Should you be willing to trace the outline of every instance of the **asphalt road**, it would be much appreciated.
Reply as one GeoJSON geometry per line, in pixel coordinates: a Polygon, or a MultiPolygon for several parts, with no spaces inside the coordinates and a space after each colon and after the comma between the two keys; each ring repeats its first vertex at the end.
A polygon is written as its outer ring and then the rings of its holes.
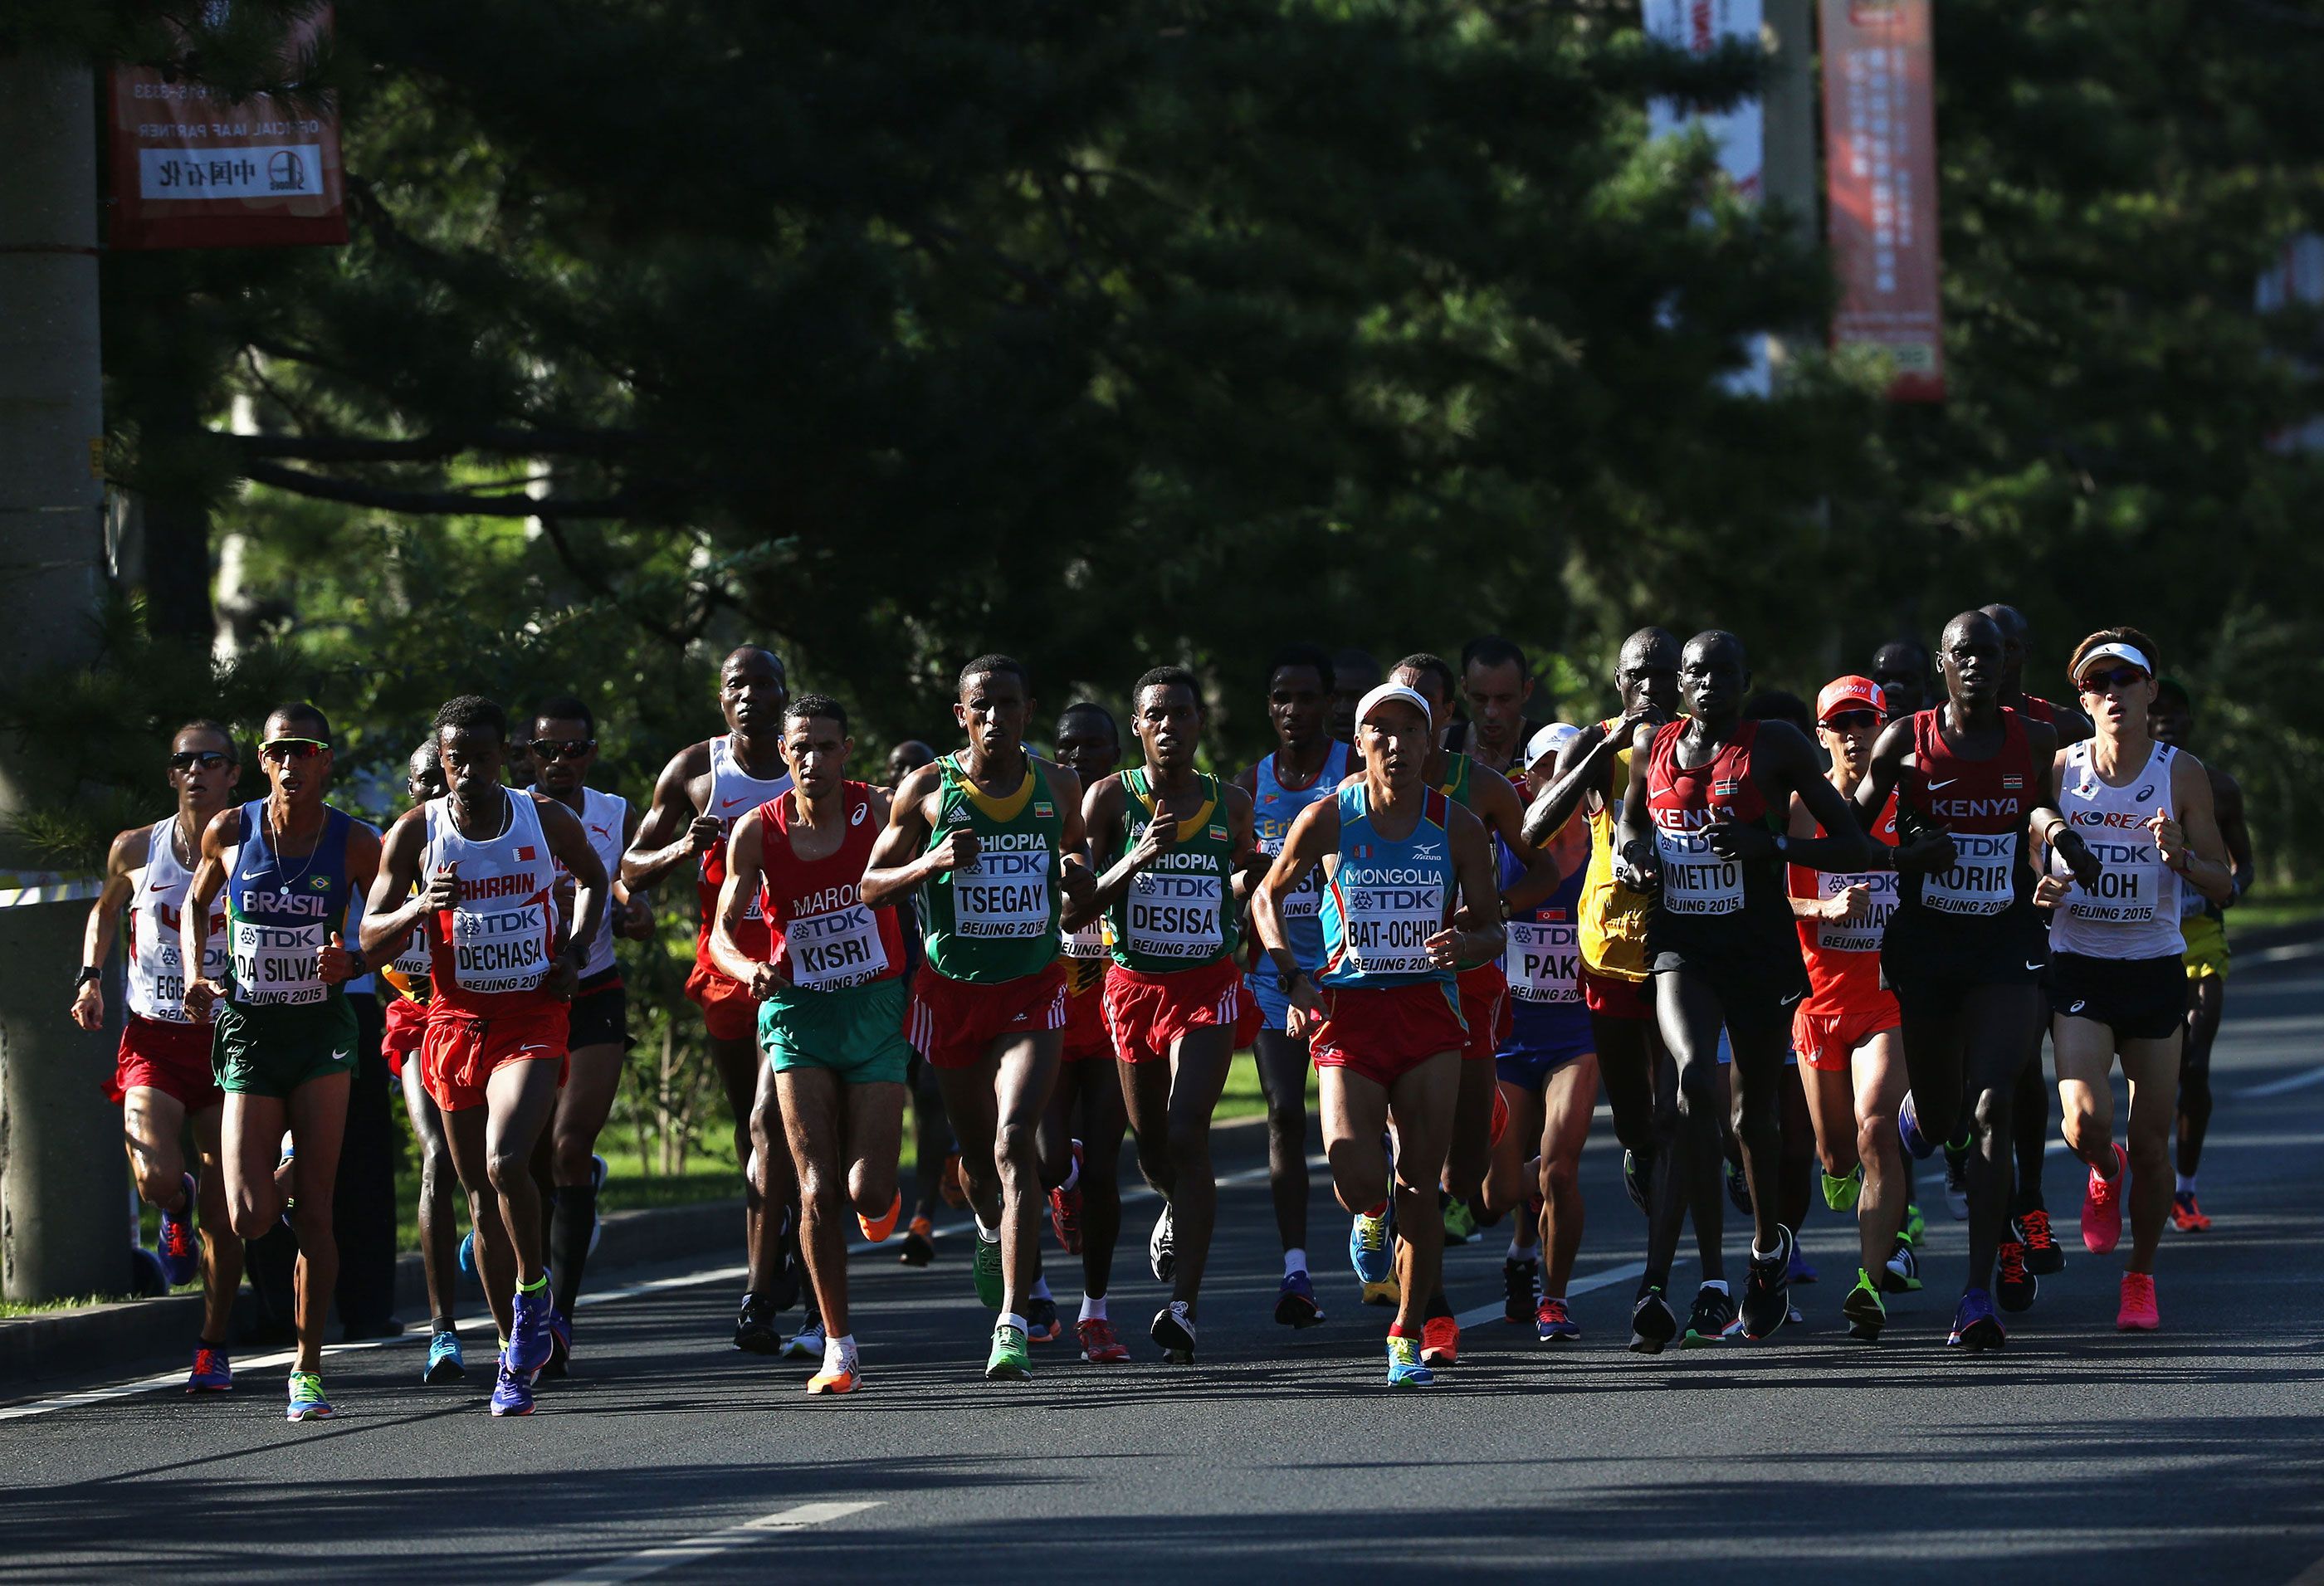
{"type": "MultiPolygon", "coordinates": [[[[1877,1347],[1848,1341],[1836,1319],[1853,1240],[1845,1220],[1818,1212],[1803,1241],[1828,1280],[1795,1292],[1809,1321],[1766,1342],[1643,1359],[1622,1348],[1643,1223],[1621,1194],[1602,1124],[1584,1166],[1592,1217],[1574,1309],[1585,1339],[1552,1352],[1496,1320],[1466,1330],[1461,1363],[1432,1392],[1391,1397],[1382,1386],[1382,1313],[1355,1305],[1353,1278],[1328,1259],[1344,1226],[1317,1177],[1315,1250],[1329,1323],[1295,1335],[1270,1319],[1277,1268],[1262,1176],[1245,1170],[1226,1192],[1196,1368],[1161,1364],[1137,1325],[1162,1299],[1141,1259],[1151,1201],[1133,1203],[1113,1304],[1138,1364],[1086,1367],[1064,1342],[1038,1349],[1030,1384],[983,1383],[984,1329],[956,1236],[926,1272],[865,1254],[853,1268],[866,1386],[848,1400],[808,1400],[802,1367],[740,1356],[726,1342],[738,1270],[671,1272],[584,1303],[575,1378],[544,1387],[535,1416],[493,1422],[480,1373],[458,1389],[423,1388],[414,1342],[334,1350],[326,1372],[339,1417],[299,1427],[282,1421],[283,1365],[243,1361],[231,1398],[189,1402],[174,1386],[97,1382],[0,1410],[0,1574],[15,1581],[121,1578],[549,1580],[837,1578],[1232,1581],[1417,1568],[1480,1578],[1766,1578],[2293,1581],[2324,1554],[2324,957],[2310,945],[2238,965],[2217,1063],[2219,1103],[2202,1179],[2212,1233],[2167,1237],[2158,1277],[2165,1332],[2127,1338],[2112,1331],[2118,1261],[2081,1252],[2074,1234],[2079,1175],[2053,1154],[2048,1189],[2070,1255],[2000,1354],[1963,1359],[1944,1349],[1962,1241],[1932,1193],[1928,1291],[1892,1304],[1892,1327],[1877,1347]]],[[[1452,1252],[1455,1305],[1497,1305],[1500,1238],[1452,1252]]]]}

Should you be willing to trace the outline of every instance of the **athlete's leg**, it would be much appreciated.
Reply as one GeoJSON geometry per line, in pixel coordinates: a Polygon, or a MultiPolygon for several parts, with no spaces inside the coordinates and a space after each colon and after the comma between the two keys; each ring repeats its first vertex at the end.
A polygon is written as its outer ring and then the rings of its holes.
{"type": "Polygon", "coordinates": [[[819,1313],[831,1335],[849,1332],[846,1289],[846,1248],[847,1200],[840,1161],[844,1129],[842,1083],[835,1070],[801,1065],[773,1075],[780,1097],[779,1116],[787,1136],[782,1148],[790,1158],[798,1189],[800,1218],[800,1249],[819,1313]]]}
{"type": "Polygon", "coordinates": [[[875,1081],[844,1086],[844,1149],[847,1166],[846,1190],[850,1204],[861,1219],[876,1223],[887,1215],[898,1198],[901,1129],[907,1088],[899,1081],[875,1081]]]}
{"type": "Polygon", "coordinates": [[[1793,1083],[1786,1073],[1787,1024],[1779,1010],[1769,1010],[1765,1017],[1741,1019],[1729,1026],[1738,1137],[1752,1195],[1755,1254],[1778,1250],[1785,1202],[1784,1130],[1784,1089],[1793,1083]]]}
{"type": "Polygon", "coordinates": [[[1079,1069],[1079,1126],[1084,1152],[1080,1185],[1082,1193],[1083,1265],[1085,1296],[1102,1302],[1109,1290],[1111,1271],[1120,1228],[1120,1157],[1128,1122],[1123,1093],[1113,1065],[1102,1059],[1088,1059],[1069,1066],[1079,1069]]]}
{"type": "Polygon", "coordinates": [[[337,1279],[339,1258],[333,1221],[334,1200],[352,1074],[339,1071],[306,1081],[294,1088],[284,1107],[296,1153],[291,1167],[295,1199],[291,1218],[300,1246],[297,1271],[298,1371],[318,1372],[325,1323],[337,1279]]]}
{"type": "Polygon", "coordinates": [[[1869,1037],[1850,1053],[1851,1074],[1815,1074],[1816,1079],[1852,1080],[1854,1120],[1851,1156],[1862,1165],[1865,1176],[1858,1203],[1860,1262],[1863,1272],[1877,1276],[1889,1257],[1904,1220],[1911,1188],[1897,1125],[1897,1111],[1905,1086],[1900,1033],[1892,1028],[1869,1037]]]}
{"type": "Polygon", "coordinates": [[[511,1240],[493,1185],[488,1141],[489,1108],[472,1106],[440,1114],[454,1169],[466,1194],[474,1240],[474,1255],[477,1277],[502,1341],[511,1338],[513,1327],[512,1296],[515,1264],[511,1240]]]}
{"type": "Polygon", "coordinates": [[[2173,1191],[2171,1152],[2173,1100],[2181,1063],[2181,1029],[2175,1029],[2164,1037],[2132,1038],[2122,1042],[2120,1057],[2128,1084],[2128,1108],[2125,1129],[2131,1181],[2127,1199],[2134,1249],[2125,1267],[2128,1272],[2152,1274],[2155,1251],[2169,1218],[2173,1191]]]}
{"type": "Polygon", "coordinates": [[[2037,1017],[2035,1034],[2029,1044],[2027,1060],[2020,1070],[2011,1103],[2012,1134],[2014,1152],[2014,1186],[2009,1210],[2013,1216],[2043,1206],[2043,1161],[2048,1141],[2049,1102],[2042,1065],[2042,1028],[2037,1017]]]}
{"type": "Polygon", "coordinates": [[[1584,1054],[1563,1065],[1548,1077],[1542,1094],[1540,1191],[1544,1204],[1539,1225],[1545,1259],[1543,1294],[1555,1299],[1565,1296],[1584,1230],[1584,1211],[1578,1174],[1581,1157],[1591,1124],[1599,1086],[1598,1061],[1594,1054],[1584,1054]]]}
{"type": "Polygon", "coordinates": [[[759,1077],[746,1114],[751,1154],[745,1160],[754,1165],[755,1173],[745,1174],[758,1197],[751,1205],[748,1289],[765,1296],[777,1287],[785,1259],[785,1222],[788,1210],[798,1203],[798,1191],[772,1065],[761,1061],[759,1077]]]}
{"type": "MultiPolygon", "coordinates": [[[[1969,1206],[1968,1286],[1989,1289],[1994,1258],[2008,1219],[2013,1173],[2011,1117],[2018,1071],[2033,1055],[2026,1031],[2041,1017],[2041,989],[2030,984],[1986,984],[1968,987],[1960,1000],[1960,1026],[1968,1074],[1967,1089],[1975,1138],[1967,1167],[1969,1206]]],[[[1916,1111],[1923,1098],[1916,1072],[1913,1092],[1916,1111]]]]}
{"type": "Polygon", "coordinates": [[[1677,1065],[1677,1122],[1668,1148],[1660,1154],[1652,1196],[1645,1281],[1666,1289],[1682,1224],[1692,1213],[1705,1282],[1723,1281],[1721,1164],[1725,1120],[1718,1050],[1722,1015],[1717,996],[1701,977],[1682,970],[1656,976],[1655,1023],[1677,1065]]]}
{"type": "MultiPolygon", "coordinates": [[[[1024,1316],[1038,1274],[1039,1238],[1043,1203],[1037,1142],[1038,1127],[1060,1064],[1064,1032],[1060,1029],[1033,1032],[994,1042],[988,1062],[993,1064],[991,1146],[979,1169],[995,1174],[1005,1285],[1004,1314],[1024,1316]]],[[[964,1140],[964,1175],[971,1156],[964,1140]]],[[[948,1110],[953,1092],[947,1087],[948,1110]]]]}
{"type": "Polygon", "coordinates": [[[1191,1028],[1177,1039],[1167,1063],[1139,1065],[1167,1068],[1170,1074],[1167,1111],[1167,1148],[1169,1160],[1174,1249],[1173,1300],[1185,1302],[1190,1315],[1194,1314],[1215,1222],[1217,1193],[1211,1148],[1212,1119],[1234,1056],[1234,1032],[1231,1025],[1191,1028]]]}
{"type": "Polygon", "coordinates": [[[214,1104],[190,1115],[198,1167],[198,1182],[205,1302],[202,1340],[225,1343],[244,1267],[244,1242],[230,1231],[231,1219],[222,1161],[223,1105],[214,1104]]]}
{"type": "Polygon", "coordinates": [[[737,1163],[744,1167],[747,1288],[762,1295],[774,1286],[778,1270],[782,1203],[779,1202],[773,1218],[766,1217],[766,1184],[788,1179],[788,1153],[783,1148],[784,1135],[779,1122],[770,1130],[757,1115],[761,1091],[772,1094],[768,1064],[761,1057],[753,1037],[727,1037],[709,1034],[706,1043],[730,1108],[737,1163]],[[761,1153],[760,1172],[754,1175],[749,1166],[762,1138],[768,1148],[761,1153]],[[778,1174],[764,1157],[783,1157],[785,1165],[778,1174]]]}
{"type": "Polygon", "coordinates": [[[514,1276],[518,1286],[530,1288],[546,1271],[543,1208],[530,1164],[540,1139],[548,1127],[558,1097],[558,1065],[550,1060],[502,1063],[486,1079],[485,1141],[487,1170],[514,1260],[514,1276]]]}
{"type": "Polygon", "coordinates": [[[1445,1187],[1455,1197],[1474,1206],[1481,1200],[1484,1178],[1489,1159],[1492,1104],[1499,1082],[1495,1064],[1490,1060],[1464,1059],[1460,1073],[1445,1166],[1445,1187]]]}
{"type": "Polygon", "coordinates": [[[1168,1202],[1172,1200],[1175,1181],[1168,1131],[1173,1066],[1167,1055],[1135,1063],[1117,1059],[1120,1086],[1125,1100],[1129,1125],[1135,1138],[1138,1166],[1147,1183],[1168,1202]]]}
{"type": "Polygon", "coordinates": [[[2181,1056],[2177,1116],[2176,1173],[2190,1180],[2196,1176],[2211,1113],[2210,1063],[2213,1046],[2222,1019],[2226,980],[2220,975],[2205,975],[2193,982],[2181,1056]]]}
{"type": "Polygon", "coordinates": [[[1816,1139],[1805,1096],[1805,1064],[1785,1060],[1780,1075],[1781,1182],[1778,1213],[1782,1223],[1796,1231],[1803,1225],[1809,1209],[1816,1165],[1816,1139]]]}
{"type": "Polygon", "coordinates": [[[1849,1069],[1819,1069],[1803,1063],[1803,1096],[1815,1139],[1817,1157],[1822,1171],[1832,1178],[1845,1178],[1868,1159],[1862,1154],[1855,1077],[1849,1069]]]}
{"type": "Polygon", "coordinates": [[[997,1047],[972,1066],[933,1068],[942,1090],[945,1111],[960,1152],[962,1184],[975,1219],[984,1231],[999,1231],[1002,1224],[1002,1194],[996,1157],[998,1054],[997,1047]]]}
{"type": "Polygon", "coordinates": [[[1441,1291],[1444,1231],[1436,1192],[1451,1148],[1454,1111],[1463,1087],[1463,1069],[1479,1067],[1490,1073],[1492,1065],[1468,1061],[1456,1050],[1434,1055],[1398,1077],[1387,1090],[1388,1114],[1396,1128],[1395,1187],[1398,1235],[1397,1259],[1401,1287],[1396,1326],[1406,1337],[1420,1338],[1430,1297],[1441,1291]]]}
{"type": "Polygon", "coordinates": [[[593,1157],[597,1139],[610,1114],[622,1068],[623,1047],[611,1041],[574,1049],[569,1054],[567,1083],[559,1095],[549,1132],[552,1143],[552,1199],[547,1247],[559,1312],[570,1316],[586,1269],[589,1244],[596,1219],[593,1157]]]}
{"type": "Polygon", "coordinates": [[[1307,1118],[1305,1093],[1310,1057],[1307,1043],[1279,1029],[1262,1028],[1254,1038],[1253,1054],[1267,1108],[1269,1185],[1279,1241],[1285,1251],[1305,1249],[1309,1203],[1307,1118]]]}
{"type": "Polygon", "coordinates": [[[187,1202],[184,1185],[185,1163],[180,1142],[187,1111],[180,1099],[161,1089],[141,1085],[127,1088],[122,1104],[124,1145],[137,1193],[144,1203],[187,1217],[194,1216],[197,1208],[187,1202]]]}
{"type": "Polygon", "coordinates": [[[225,1097],[221,1134],[230,1226],[235,1235],[246,1240],[258,1240],[276,1227],[284,1205],[275,1176],[288,1108],[281,1098],[231,1091],[225,1097]]]}
{"type": "Polygon", "coordinates": [[[1057,1189],[1072,1174],[1072,1148],[1088,1060],[1069,1062],[1061,1061],[1055,1083],[1037,1132],[1037,1149],[1043,1185],[1047,1189],[1057,1189]]]}
{"type": "Polygon", "coordinates": [[[939,1196],[944,1161],[954,1148],[939,1077],[933,1065],[915,1053],[910,1078],[916,1151],[914,1217],[933,1219],[939,1196]]]}
{"type": "Polygon", "coordinates": [[[453,1163],[443,1116],[421,1083],[420,1059],[416,1051],[404,1063],[401,1080],[407,1111],[421,1155],[418,1219],[424,1273],[432,1324],[438,1331],[447,1328],[454,1318],[456,1273],[456,1258],[459,1183],[453,1163]]]}
{"type": "Polygon", "coordinates": [[[1384,1139],[1388,1116],[1388,1087],[1339,1065],[1318,1067],[1319,1099],[1325,1153],[1337,1201],[1351,1215],[1383,1215],[1389,1197],[1389,1165],[1384,1139]]]}
{"type": "MultiPolygon", "coordinates": [[[[1526,1156],[1542,1138],[1543,1093],[1529,1086],[1503,1080],[1499,1084],[1500,1098],[1508,1110],[1508,1120],[1499,1141],[1492,1146],[1482,1191],[1482,1210],[1490,1220],[1523,1206],[1540,1192],[1525,1170],[1526,1156]]],[[[1519,1218],[1511,1231],[1520,1244],[1529,1244],[1533,1237],[1526,1226],[1530,1219],[1519,1218]]]]}

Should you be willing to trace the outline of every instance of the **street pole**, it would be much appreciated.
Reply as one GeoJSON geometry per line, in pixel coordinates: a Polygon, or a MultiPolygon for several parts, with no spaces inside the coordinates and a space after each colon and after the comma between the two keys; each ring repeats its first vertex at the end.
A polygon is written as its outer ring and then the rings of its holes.
{"type": "MultiPolygon", "coordinates": [[[[13,680],[93,659],[106,581],[100,447],[103,427],[97,282],[97,134],[94,76],[88,63],[20,54],[0,61],[0,585],[9,591],[8,622],[0,624],[0,675],[13,680]]],[[[124,1290],[130,1276],[123,1213],[126,1181],[117,1119],[98,1091],[111,1051],[106,1036],[80,1032],[67,1016],[86,898],[0,907],[0,1295],[20,1302],[124,1290]]],[[[27,794],[29,764],[41,747],[0,736],[0,819],[16,813],[27,794]]],[[[25,854],[0,847],[0,868],[25,863],[25,854]]]]}

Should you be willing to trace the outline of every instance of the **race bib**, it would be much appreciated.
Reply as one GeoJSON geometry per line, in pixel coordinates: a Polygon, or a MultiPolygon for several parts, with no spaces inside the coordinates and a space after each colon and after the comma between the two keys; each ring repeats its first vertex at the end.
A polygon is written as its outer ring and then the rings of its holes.
{"type": "MultiPolygon", "coordinates": [[[[144,980],[152,1011],[143,1015],[163,1022],[191,1023],[183,1008],[185,980],[181,971],[182,955],[180,942],[173,932],[162,932],[142,948],[138,972],[144,980]]],[[[215,981],[228,977],[231,963],[225,916],[215,917],[205,942],[203,978],[215,981]]]]}
{"type": "Polygon", "coordinates": [[[390,966],[392,970],[414,981],[423,979],[430,972],[431,961],[424,930],[415,930],[405,946],[390,966]]]}
{"type": "Polygon", "coordinates": [[[973,865],[952,872],[954,934],[964,939],[982,940],[1038,937],[1052,927],[1048,891],[1050,855],[1046,847],[1010,851],[981,850],[973,865]]]}
{"type": "Polygon", "coordinates": [[[1720,858],[1710,849],[1705,830],[1673,831],[1656,826],[1655,838],[1662,878],[1662,908],[1672,915],[1714,917],[1738,914],[1745,906],[1744,884],[1740,862],[1720,858]]]}
{"type": "Polygon", "coordinates": [[[803,988],[823,991],[862,985],[881,976],[889,967],[875,914],[860,901],[833,912],[794,917],[784,928],[785,945],[794,983],[803,988]]]}
{"type": "Polygon", "coordinates": [[[327,1000],[329,989],[318,975],[318,954],[327,939],[326,927],[319,922],[300,926],[279,926],[236,919],[231,923],[231,973],[236,1003],[247,1006],[286,1006],[316,1004],[327,1000]]]}
{"type": "Polygon", "coordinates": [[[1537,1004],[1580,1004],[1582,1000],[1578,927],[1573,922],[1511,922],[1507,923],[1504,967],[1512,996],[1520,1001],[1537,1004]]]}
{"type": "MultiPolygon", "coordinates": [[[[2085,889],[2078,881],[2062,900],[2070,913],[2079,920],[2099,925],[2144,924],[2154,920],[2163,868],[2153,843],[2098,838],[2085,834],[2086,844],[2103,867],[2095,890],[2085,889]]],[[[2182,913],[2184,896],[2194,890],[2182,888],[2182,913]]]]}
{"type": "Polygon", "coordinates": [[[450,937],[455,957],[454,982],[464,991],[484,994],[535,990],[546,977],[549,968],[548,909],[544,901],[496,908],[463,905],[450,912],[450,937]]]}
{"type": "Polygon", "coordinates": [[[1443,927],[1447,893],[1442,882],[1407,885],[1360,885],[1344,892],[1348,911],[1345,925],[1344,955],[1349,966],[1359,975],[1425,974],[1438,971],[1426,954],[1425,942],[1443,927]]]}
{"type": "Polygon", "coordinates": [[[1951,834],[1957,862],[1951,869],[1923,877],[1921,897],[1923,907],[1933,912],[1957,916],[1997,916],[2006,911],[2016,899],[2013,880],[2018,849],[2019,833],[1984,834],[1951,834]]]}
{"type": "Polygon", "coordinates": [[[1061,933],[1062,953],[1066,957],[1085,960],[1102,959],[1110,956],[1110,948],[1105,939],[1103,921],[1098,918],[1073,932],[1061,933]]]}
{"type": "Polygon", "coordinates": [[[1820,897],[1828,899],[1838,897],[1852,886],[1861,885],[1868,890],[1868,908],[1862,917],[1852,921],[1818,921],[1817,945],[1821,951],[1838,953],[1877,953],[1882,945],[1886,929],[1898,899],[1898,876],[1893,871],[1854,874],[1819,872],[1820,897]]]}
{"type": "Polygon", "coordinates": [[[1216,955],[1223,940],[1220,921],[1222,896],[1222,879],[1214,873],[1188,873],[1146,871],[1132,878],[1124,901],[1130,953],[1145,956],[1204,961],[1216,955]]]}
{"type": "MultiPolygon", "coordinates": [[[[1293,890],[1281,898],[1281,916],[1286,922],[1315,920],[1319,916],[1323,881],[1321,865],[1312,868],[1293,890]]],[[[1260,851],[1271,858],[1281,854],[1284,841],[1278,837],[1270,842],[1263,840],[1259,843],[1260,851]]]]}

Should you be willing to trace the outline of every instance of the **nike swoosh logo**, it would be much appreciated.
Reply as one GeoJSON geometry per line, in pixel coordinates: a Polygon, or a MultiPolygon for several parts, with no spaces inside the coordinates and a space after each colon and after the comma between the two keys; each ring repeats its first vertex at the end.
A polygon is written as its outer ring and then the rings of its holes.
{"type": "Polygon", "coordinates": [[[2031,972],[2040,972],[2044,966],[2042,963],[2029,961],[2025,966],[2031,972]]]}
{"type": "Polygon", "coordinates": [[[1941,780],[1930,780],[1927,784],[1928,790],[1934,791],[1951,785],[1960,779],[1956,778],[1941,780]]]}
{"type": "Polygon", "coordinates": [[[734,798],[736,799],[723,799],[720,803],[720,807],[724,808],[732,807],[737,805],[748,801],[745,799],[734,798]]]}
{"type": "Polygon", "coordinates": [[[335,1062],[347,1060],[351,1055],[351,1050],[335,1050],[331,1056],[331,1060],[335,1062]]]}

